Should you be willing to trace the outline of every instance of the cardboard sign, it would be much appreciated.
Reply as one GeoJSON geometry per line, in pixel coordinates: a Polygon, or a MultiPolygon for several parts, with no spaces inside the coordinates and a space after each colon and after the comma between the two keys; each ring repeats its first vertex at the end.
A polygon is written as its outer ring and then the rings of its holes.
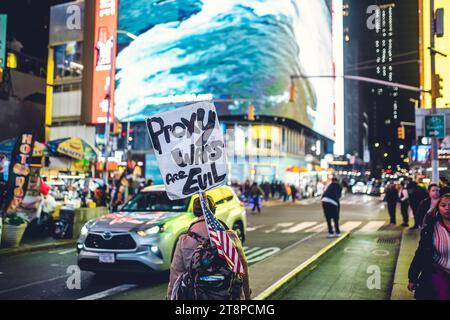
{"type": "Polygon", "coordinates": [[[200,102],[158,114],[146,120],[148,130],[168,196],[171,200],[186,198],[193,194],[205,191],[224,184],[226,181],[227,169],[223,135],[219,125],[216,109],[211,102],[200,102]]]}

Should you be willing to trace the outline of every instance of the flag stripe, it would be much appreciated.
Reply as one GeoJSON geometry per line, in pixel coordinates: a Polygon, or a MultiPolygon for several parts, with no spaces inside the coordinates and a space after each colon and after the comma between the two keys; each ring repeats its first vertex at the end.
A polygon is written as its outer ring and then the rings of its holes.
{"type": "Polygon", "coordinates": [[[244,273],[243,267],[239,257],[238,253],[233,243],[226,230],[222,226],[219,222],[214,216],[207,206],[204,200],[201,197],[201,202],[206,224],[209,232],[209,236],[212,243],[216,248],[218,252],[218,255],[226,261],[230,269],[234,272],[240,273],[242,276],[244,273]]]}

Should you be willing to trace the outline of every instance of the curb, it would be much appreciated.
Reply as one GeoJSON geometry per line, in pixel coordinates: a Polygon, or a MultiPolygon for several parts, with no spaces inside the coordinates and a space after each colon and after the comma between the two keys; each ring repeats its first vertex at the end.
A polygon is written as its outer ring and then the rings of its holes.
{"type": "Polygon", "coordinates": [[[336,246],[344,240],[349,237],[350,233],[343,233],[340,237],[336,239],[328,245],[315,254],[309,259],[298,266],[279,280],[266,289],[252,300],[265,300],[273,295],[294,278],[297,276],[319,259],[336,246]]]}
{"type": "MultiPolygon", "coordinates": [[[[408,246],[406,238],[410,231],[406,229],[402,231],[402,236],[399,251],[395,268],[394,277],[392,284],[392,289],[390,297],[390,300],[414,300],[414,294],[407,290],[408,278],[407,280],[408,274],[409,266],[414,256],[415,250],[411,252],[407,248],[408,246]],[[409,263],[405,264],[405,259],[409,263]]],[[[414,250],[416,247],[414,245],[414,250]]],[[[416,240],[419,241],[419,239],[416,240]]]]}
{"type": "Polygon", "coordinates": [[[13,248],[8,248],[0,249],[0,256],[5,256],[24,253],[44,250],[57,248],[69,245],[75,245],[77,241],[76,239],[70,239],[68,240],[60,241],[52,243],[47,243],[36,245],[23,245],[19,247],[13,248]]]}

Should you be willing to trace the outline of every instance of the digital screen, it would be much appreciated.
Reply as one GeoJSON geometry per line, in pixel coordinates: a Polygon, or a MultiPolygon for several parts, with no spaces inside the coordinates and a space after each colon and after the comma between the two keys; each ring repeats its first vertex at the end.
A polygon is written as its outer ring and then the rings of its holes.
{"type": "Polygon", "coordinates": [[[119,5],[119,30],[118,45],[115,100],[115,114],[119,121],[141,121],[148,116],[199,100],[213,100],[220,115],[245,115],[250,104],[254,106],[256,115],[280,116],[292,119],[330,138],[334,135],[334,118],[333,101],[334,93],[331,1],[327,0],[175,0],[171,1],[151,0],[120,0],[119,5]],[[125,36],[125,31],[135,36],[125,36]],[[294,79],[292,88],[291,81],[292,75],[294,79]]]}

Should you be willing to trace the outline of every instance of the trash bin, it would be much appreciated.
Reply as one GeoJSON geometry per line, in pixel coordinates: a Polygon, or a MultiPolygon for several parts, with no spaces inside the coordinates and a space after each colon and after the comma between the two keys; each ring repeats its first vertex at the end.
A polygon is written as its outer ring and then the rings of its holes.
{"type": "Polygon", "coordinates": [[[75,208],[66,206],[62,207],[61,206],[59,218],[55,223],[54,238],[59,239],[68,239],[72,238],[73,234],[73,229],[75,212],[75,208]]]}

